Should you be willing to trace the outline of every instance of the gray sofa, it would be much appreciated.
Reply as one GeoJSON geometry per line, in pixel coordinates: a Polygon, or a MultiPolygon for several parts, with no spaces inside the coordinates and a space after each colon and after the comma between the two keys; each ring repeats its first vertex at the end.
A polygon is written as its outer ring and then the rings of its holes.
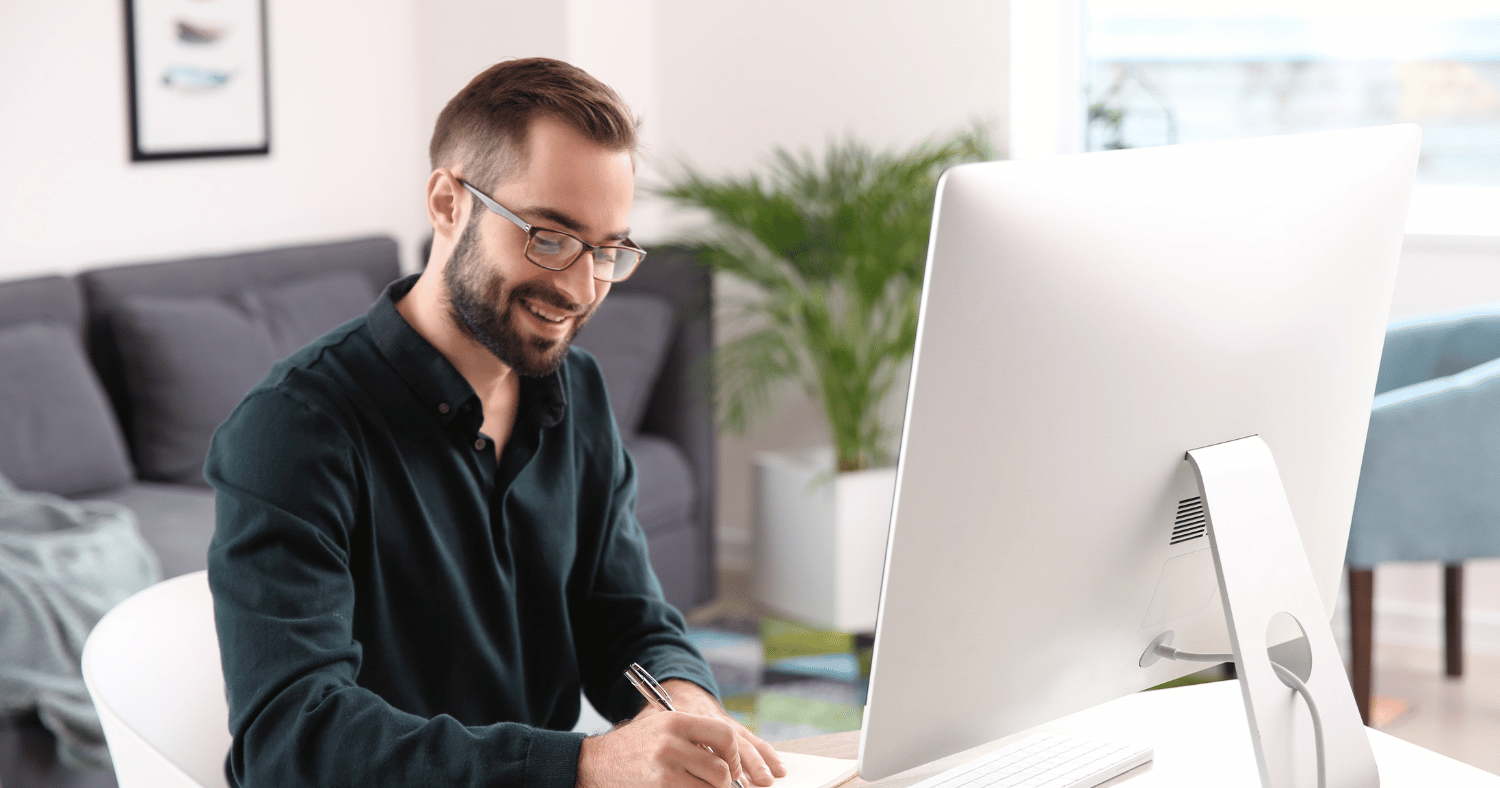
{"type": "MultiPolygon", "coordinates": [[[[199,472],[211,430],[275,359],[365,310],[376,294],[399,274],[396,242],[375,236],[333,243],[271,249],[259,252],[93,269],[71,277],[49,276],[0,283],[0,470],[21,488],[121,502],[137,512],[144,537],[156,549],[168,577],[203,568],[213,525],[213,496],[199,472]]],[[[710,276],[684,249],[657,249],[633,279],[617,285],[577,343],[595,354],[605,372],[617,421],[638,466],[640,491],[637,511],[667,598],[683,609],[705,602],[714,594],[713,490],[715,441],[704,392],[703,361],[710,348],[710,276]]]]}

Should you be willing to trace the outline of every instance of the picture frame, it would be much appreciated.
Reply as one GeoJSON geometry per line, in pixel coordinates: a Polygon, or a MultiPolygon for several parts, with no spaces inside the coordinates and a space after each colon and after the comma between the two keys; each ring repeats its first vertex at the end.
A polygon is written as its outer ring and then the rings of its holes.
{"type": "Polygon", "coordinates": [[[170,159],[270,154],[269,73],[265,0],[125,0],[127,69],[130,116],[131,159],[135,162],[170,159]]]}

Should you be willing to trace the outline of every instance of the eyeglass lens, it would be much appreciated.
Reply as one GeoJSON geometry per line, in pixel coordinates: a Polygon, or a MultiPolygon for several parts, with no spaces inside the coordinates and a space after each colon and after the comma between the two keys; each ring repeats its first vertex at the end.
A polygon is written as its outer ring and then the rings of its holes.
{"type": "MultiPolygon", "coordinates": [[[[560,270],[569,266],[584,248],[583,242],[568,234],[540,229],[533,232],[527,251],[528,258],[539,265],[554,270],[560,270]]],[[[600,246],[592,250],[593,277],[608,281],[617,281],[626,278],[642,258],[642,253],[638,250],[617,246],[600,246]]]]}

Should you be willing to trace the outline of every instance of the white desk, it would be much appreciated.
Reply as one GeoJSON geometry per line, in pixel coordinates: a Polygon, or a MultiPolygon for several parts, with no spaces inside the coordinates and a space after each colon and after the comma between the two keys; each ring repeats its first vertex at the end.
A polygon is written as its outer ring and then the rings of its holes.
{"type": "MultiPolygon", "coordinates": [[[[1138,741],[1154,748],[1154,761],[1102,785],[1147,788],[1158,786],[1213,786],[1217,788],[1261,788],[1238,684],[1234,680],[1130,695],[1038,727],[1106,739],[1138,741]]],[[[1381,777],[1381,788],[1462,788],[1468,786],[1500,787],[1500,777],[1372,729],[1369,734],[1381,777]]],[[[903,788],[952,766],[998,748],[1023,734],[1017,734],[874,783],[875,788],[903,788]]],[[[857,753],[858,732],[784,742],[776,746],[792,751],[851,758],[857,753]]],[[[871,785],[857,779],[845,785],[854,788],[871,785]]]]}

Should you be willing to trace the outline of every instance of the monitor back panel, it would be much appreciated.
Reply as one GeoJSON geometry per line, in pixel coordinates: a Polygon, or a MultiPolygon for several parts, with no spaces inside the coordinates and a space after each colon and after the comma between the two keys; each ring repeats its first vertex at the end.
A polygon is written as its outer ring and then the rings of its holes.
{"type": "Polygon", "coordinates": [[[861,742],[861,775],[873,780],[1201,668],[1165,661],[1143,670],[1135,661],[1157,633],[1173,628],[1178,648],[1200,651],[1229,651],[1207,537],[1189,521],[1197,487],[1183,453],[1197,447],[1259,434],[1272,449],[1326,609],[1333,611],[1419,143],[1416,127],[1397,126],[956,167],[940,183],[900,459],[871,683],[861,742]]]}

